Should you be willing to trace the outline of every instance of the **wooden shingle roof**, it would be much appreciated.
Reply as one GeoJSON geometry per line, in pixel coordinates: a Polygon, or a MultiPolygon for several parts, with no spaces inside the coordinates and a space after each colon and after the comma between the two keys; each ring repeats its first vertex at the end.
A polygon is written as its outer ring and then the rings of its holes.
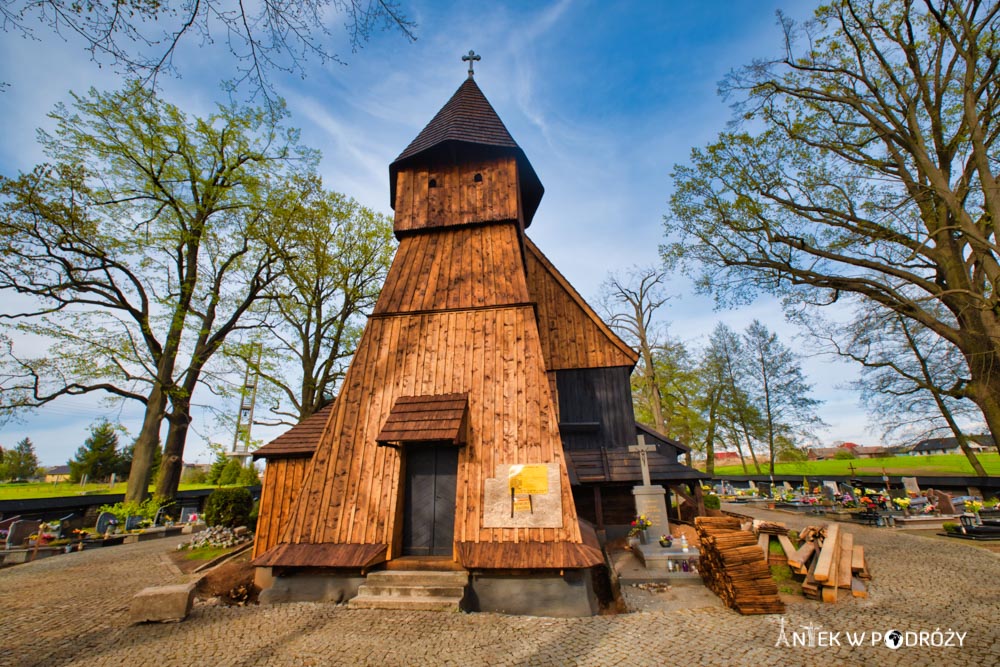
{"type": "Polygon", "coordinates": [[[526,227],[529,225],[544,192],[544,188],[530,163],[472,77],[466,79],[451,98],[390,166],[390,204],[395,210],[396,194],[396,175],[400,168],[413,161],[421,159],[433,160],[445,157],[453,157],[464,148],[473,150],[484,155],[499,153],[513,155],[517,158],[521,188],[521,195],[526,227]]]}
{"type": "Polygon", "coordinates": [[[253,452],[253,459],[299,456],[311,456],[314,452],[318,445],[333,406],[333,402],[313,414],[267,444],[253,452]]]}
{"type": "Polygon", "coordinates": [[[408,442],[432,442],[449,441],[456,445],[465,443],[468,397],[465,393],[422,396],[402,396],[397,399],[382,428],[375,440],[379,443],[408,442]]]}

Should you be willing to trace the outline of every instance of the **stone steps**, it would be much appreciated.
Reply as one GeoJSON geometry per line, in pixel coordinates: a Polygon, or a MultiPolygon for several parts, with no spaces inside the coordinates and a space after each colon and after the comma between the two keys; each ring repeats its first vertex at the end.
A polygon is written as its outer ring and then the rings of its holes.
{"type": "Polygon", "coordinates": [[[468,573],[464,571],[428,571],[389,570],[370,573],[358,590],[358,595],[350,600],[348,604],[350,608],[377,609],[399,609],[445,611],[460,611],[465,594],[465,589],[468,583],[468,573]]]}

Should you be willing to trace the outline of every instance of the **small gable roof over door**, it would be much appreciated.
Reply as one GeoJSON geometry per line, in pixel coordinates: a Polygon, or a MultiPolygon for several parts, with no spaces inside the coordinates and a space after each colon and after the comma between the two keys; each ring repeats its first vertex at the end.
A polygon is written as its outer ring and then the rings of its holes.
{"type": "Polygon", "coordinates": [[[423,442],[450,442],[455,445],[464,445],[466,441],[468,405],[468,395],[464,393],[417,396],[402,396],[397,399],[376,440],[380,444],[402,442],[408,443],[423,442]]]}

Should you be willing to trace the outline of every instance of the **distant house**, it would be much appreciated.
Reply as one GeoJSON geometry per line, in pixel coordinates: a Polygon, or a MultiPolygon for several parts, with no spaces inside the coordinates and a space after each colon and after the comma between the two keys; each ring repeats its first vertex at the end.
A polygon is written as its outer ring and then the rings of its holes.
{"type": "Polygon", "coordinates": [[[739,463],[740,459],[738,452],[732,451],[719,451],[714,454],[715,465],[730,465],[739,463]]]}
{"type": "MultiPolygon", "coordinates": [[[[907,453],[911,456],[924,456],[928,455],[962,453],[957,438],[952,437],[946,438],[931,438],[920,441],[907,453]]],[[[971,449],[977,453],[991,450],[995,447],[993,438],[988,435],[976,435],[968,437],[968,443],[971,449]]]]}
{"type": "Polygon", "coordinates": [[[836,454],[841,448],[839,447],[813,447],[808,449],[807,455],[807,459],[811,461],[824,460],[834,459],[836,454]]]}
{"type": "Polygon", "coordinates": [[[61,465],[47,468],[44,478],[44,482],[64,482],[69,480],[70,474],[70,465],[61,465]]]}
{"type": "Polygon", "coordinates": [[[887,447],[879,446],[856,446],[853,450],[855,454],[858,458],[877,458],[891,456],[887,447]]]}

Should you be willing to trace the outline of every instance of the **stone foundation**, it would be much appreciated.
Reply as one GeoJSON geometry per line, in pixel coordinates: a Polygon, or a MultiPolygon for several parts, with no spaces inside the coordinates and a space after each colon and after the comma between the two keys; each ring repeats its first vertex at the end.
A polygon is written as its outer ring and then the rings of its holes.
{"type": "Polygon", "coordinates": [[[474,573],[469,581],[468,610],[520,615],[562,617],[579,617],[596,615],[599,611],[599,602],[593,586],[592,571],[588,570],[567,570],[561,575],[556,573],[546,574],[503,575],[484,573],[474,573]]]}
{"type": "Polygon", "coordinates": [[[359,587],[366,581],[362,575],[356,575],[303,573],[290,575],[275,575],[271,572],[264,574],[259,570],[271,568],[258,568],[258,574],[254,580],[260,585],[270,580],[270,586],[261,591],[259,598],[260,604],[272,604],[288,602],[329,602],[340,603],[357,596],[359,587]]]}

